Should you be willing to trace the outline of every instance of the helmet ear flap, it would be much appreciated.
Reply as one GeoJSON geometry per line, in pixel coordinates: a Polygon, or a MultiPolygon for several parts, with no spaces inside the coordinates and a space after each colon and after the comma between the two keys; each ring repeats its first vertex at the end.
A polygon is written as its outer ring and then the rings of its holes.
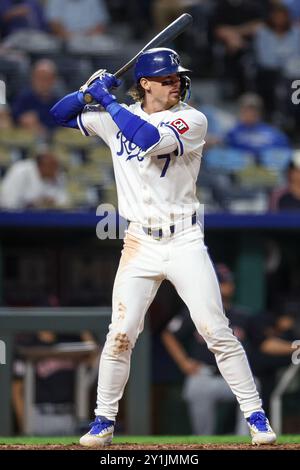
{"type": "Polygon", "coordinates": [[[180,77],[181,87],[181,100],[185,102],[186,102],[190,99],[191,95],[191,79],[186,75],[182,75],[181,73],[180,77]]]}

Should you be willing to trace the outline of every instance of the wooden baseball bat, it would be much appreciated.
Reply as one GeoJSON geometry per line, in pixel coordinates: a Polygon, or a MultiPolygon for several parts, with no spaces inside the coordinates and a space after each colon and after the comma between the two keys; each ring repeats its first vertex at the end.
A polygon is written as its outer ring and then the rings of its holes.
{"type": "MultiPolygon", "coordinates": [[[[191,15],[187,13],[184,13],[159,33],[149,42],[131,59],[117,71],[113,74],[117,78],[119,78],[133,66],[140,55],[145,51],[152,48],[157,47],[161,47],[165,45],[174,39],[186,29],[193,21],[193,19],[191,15]]],[[[93,97],[87,91],[84,95],[84,99],[85,103],[89,104],[93,101],[93,97]]]]}

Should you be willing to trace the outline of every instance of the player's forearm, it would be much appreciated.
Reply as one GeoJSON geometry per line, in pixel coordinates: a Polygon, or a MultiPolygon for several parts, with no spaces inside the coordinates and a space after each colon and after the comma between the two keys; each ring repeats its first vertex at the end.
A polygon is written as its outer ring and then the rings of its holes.
{"type": "Polygon", "coordinates": [[[260,348],[262,352],[266,354],[275,355],[291,355],[293,351],[292,345],[289,341],[274,337],[275,338],[268,338],[262,343],[260,348]]]}
{"type": "Polygon", "coordinates": [[[162,341],[168,352],[173,359],[180,368],[182,367],[182,366],[188,358],[188,356],[185,350],[173,334],[167,331],[164,331],[161,336],[162,341]]]}
{"type": "Polygon", "coordinates": [[[85,33],[87,36],[92,35],[100,35],[104,33],[105,33],[106,29],[107,29],[105,25],[104,24],[100,24],[90,29],[85,33]]]}
{"type": "Polygon", "coordinates": [[[257,29],[262,25],[262,22],[258,20],[254,21],[248,22],[236,27],[237,32],[243,36],[244,37],[250,36],[256,33],[257,29]]]}
{"type": "Polygon", "coordinates": [[[10,8],[3,14],[3,21],[7,21],[8,22],[15,19],[15,18],[24,17],[29,13],[29,8],[28,6],[24,4],[20,4],[10,8]]]}
{"type": "Polygon", "coordinates": [[[71,35],[64,26],[60,22],[56,21],[51,21],[50,23],[50,27],[53,34],[58,37],[62,39],[68,39],[71,35]]]}
{"type": "Polygon", "coordinates": [[[112,118],[125,137],[131,142],[135,144],[144,151],[150,148],[160,140],[160,135],[158,129],[154,126],[138,116],[123,107],[115,101],[114,101],[106,107],[106,111],[110,114],[112,118]]]}
{"type": "Polygon", "coordinates": [[[175,135],[175,132],[172,128],[171,133],[165,132],[161,134],[156,127],[146,121],[123,107],[118,102],[114,102],[106,107],[106,111],[109,112],[114,121],[122,132],[123,135],[131,142],[135,144],[143,150],[143,155],[148,157],[169,154],[178,150],[178,141],[175,135]]]}
{"type": "Polygon", "coordinates": [[[81,92],[75,92],[65,96],[59,101],[51,108],[50,112],[56,122],[60,125],[66,127],[78,128],[77,122],[77,118],[78,114],[82,111],[85,105],[83,100],[83,96],[81,92]]]}

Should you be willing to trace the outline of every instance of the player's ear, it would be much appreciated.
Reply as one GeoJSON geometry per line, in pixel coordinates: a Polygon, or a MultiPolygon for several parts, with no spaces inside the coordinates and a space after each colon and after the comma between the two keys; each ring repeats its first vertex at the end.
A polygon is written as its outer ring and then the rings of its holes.
{"type": "Polygon", "coordinates": [[[142,88],[146,91],[149,91],[150,89],[150,82],[145,78],[141,78],[140,80],[140,84],[142,88]]]}

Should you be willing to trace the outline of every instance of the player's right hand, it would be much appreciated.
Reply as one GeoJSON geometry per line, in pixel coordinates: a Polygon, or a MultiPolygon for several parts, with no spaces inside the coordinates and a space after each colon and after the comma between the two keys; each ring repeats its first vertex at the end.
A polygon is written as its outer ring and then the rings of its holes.
{"type": "Polygon", "coordinates": [[[116,101],[116,97],[109,92],[109,88],[116,87],[120,85],[120,80],[116,79],[112,74],[106,74],[102,79],[98,79],[93,82],[91,86],[86,89],[85,93],[89,93],[96,102],[100,104],[105,108],[114,101],[116,101]]]}

